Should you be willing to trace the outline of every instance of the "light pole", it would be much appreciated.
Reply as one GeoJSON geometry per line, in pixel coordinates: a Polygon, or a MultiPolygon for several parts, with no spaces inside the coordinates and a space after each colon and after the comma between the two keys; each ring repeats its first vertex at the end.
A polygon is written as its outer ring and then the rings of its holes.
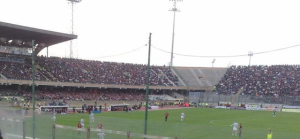
{"type": "MultiPolygon", "coordinates": [[[[189,81],[187,81],[187,94],[185,95],[189,95],[190,93],[190,88],[189,81]]],[[[183,99],[183,101],[184,101],[184,100],[183,99]]]]}
{"type": "Polygon", "coordinates": [[[251,51],[248,52],[249,60],[249,66],[251,66],[251,57],[253,56],[253,52],[251,51]]]}
{"type": "MultiPolygon", "coordinates": [[[[74,4],[81,2],[83,0],[66,0],[69,1],[71,3],[71,7],[72,11],[71,16],[71,34],[74,34],[74,4]]],[[[74,41],[70,40],[70,58],[73,58],[73,42],[74,41]]],[[[78,57],[78,47],[77,49],[77,59],[78,57]]]]}
{"type": "Polygon", "coordinates": [[[215,59],[213,59],[212,63],[212,67],[214,67],[215,59]]]}
{"type": "Polygon", "coordinates": [[[35,52],[35,47],[36,49],[34,42],[35,44],[35,40],[32,40],[32,94],[33,110],[33,115],[32,119],[33,117],[33,123],[32,121],[33,127],[33,139],[35,139],[35,131],[36,127],[34,126],[36,126],[35,121],[35,92],[36,94],[35,89],[35,68],[34,63],[35,65],[35,58],[34,60],[35,56],[34,58],[35,52]]]}
{"type": "Polygon", "coordinates": [[[176,14],[174,13],[179,12],[181,11],[178,9],[177,10],[176,3],[178,1],[183,1],[181,0],[169,0],[174,2],[173,7],[173,8],[168,11],[170,11],[174,12],[173,23],[173,28],[172,39],[172,43],[171,54],[170,67],[174,66],[173,65],[173,56],[174,42],[174,37],[175,33],[174,35],[175,27],[175,16],[176,14]]]}
{"type": "Polygon", "coordinates": [[[144,134],[147,135],[147,130],[148,114],[148,104],[149,94],[150,78],[150,66],[151,50],[151,37],[152,33],[150,33],[149,38],[149,45],[148,54],[148,58],[147,73],[147,78],[146,93],[146,99],[145,114],[145,121],[144,134]]]}

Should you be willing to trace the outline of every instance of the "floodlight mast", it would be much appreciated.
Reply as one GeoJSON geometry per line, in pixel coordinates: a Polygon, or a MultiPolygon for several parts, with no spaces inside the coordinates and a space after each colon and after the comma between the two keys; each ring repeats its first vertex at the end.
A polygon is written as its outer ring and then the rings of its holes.
{"type": "Polygon", "coordinates": [[[214,67],[215,59],[213,59],[212,64],[212,69],[214,67]]]}
{"type": "MultiPolygon", "coordinates": [[[[70,2],[71,6],[71,11],[72,9],[71,16],[71,34],[74,34],[74,4],[81,2],[83,0],[66,0],[70,2]]],[[[74,41],[70,40],[70,58],[73,58],[73,42],[74,41]]],[[[78,57],[78,54],[77,55],[78,57]]]]}
{"type": "Polygon", "coordinates": [[[249,66],[251,66],[251,57],[253,56],[253,52],[251,51],[248,52],[249,60],[249,66]]]}
{"type": "Polygon", "coordinates": [[[173,28],[172,39],[172,43],[171,54],[170,67],[174,66],[173,65],[173,57],[174,59],[173,55],[174,43],[174,37],[175,33],[174,35],[175,27],[175,16],[176,14],[174,13],[179,12],[181,11],[176,7],[176,2],[179,1],[183,1],[181,0],[169,0],[174,2],[173,7],[171,10],[168,11],[173,11],[174,12],[173,23],[173,28]]]}

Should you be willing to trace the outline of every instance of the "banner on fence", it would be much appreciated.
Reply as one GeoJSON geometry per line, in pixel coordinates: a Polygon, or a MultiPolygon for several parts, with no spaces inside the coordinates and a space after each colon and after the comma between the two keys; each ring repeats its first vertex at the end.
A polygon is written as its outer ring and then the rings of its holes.
{"type": "Polygon", "coordinates": [[[226,109],[228,107],[224,106],[215,106],[215,108],[222,109],[226,109]]]}
{"type": "Polygon", "coordinates": [[[259,108],[261,107],[256,104],[246,104],[245,107],[248,108],[248,107],[251,108],[259,108]]]}
{"type": "Polygon", "coordinates": [[[283,106],[284,109],[300,109],[300,106],[283,106]]]}
{"type": "Polygon", "coordinates": [[[258,108],[247,107],[246,110],[251,110],[264,111],[273,111],[275,109],[276,111],[280,111],[280,108],[258,108]]]}
{"type": "Polygon", "coordinates": [[[282,109],[282,112],[291,112],[300,113],[300,109],[282,109]]]}
{"type": "Polygon", "coordinates": [[[250,107],[246,107],[246,110],[251,110],[262,111],[266,108],[260,108],[250,107]]]}
{"type": "Polygon", "coordinates": [[[229,108],[232,109],[244,110],[247,108],[244,107],[232,106],[229,108]]]}
{"type": "Polygon", "coordinates": [[[159,107],[157,106],[151,106],[151,109],[159,109],[159,107]]]}

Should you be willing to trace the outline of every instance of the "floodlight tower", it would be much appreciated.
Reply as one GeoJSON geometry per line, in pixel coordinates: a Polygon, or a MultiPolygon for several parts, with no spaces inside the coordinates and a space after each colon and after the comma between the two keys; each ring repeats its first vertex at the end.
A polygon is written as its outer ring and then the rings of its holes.
{"type": "Polygon", "coordinates": [[[249,60],[249,66],[251,66],[251,57],[253,56],[253,52],[251,51],[248,52],[249,60]]]}
{"type": "Polygon", "coordinates": [[[212,64],[212,69],[214,67],[215,59],[213,59],[212,64]]]}
{"type": "MultiPolygon", "coordinates": [[[[71,34],[74,34],[74,4],[81,2],[83,0],[67,0],[71,5],[72,12],[71,13],[71,34]]],[[[70,58],[73,58],[73,43],[71,39],[70,42],[70,58]]]]}
{"type": "Polygon", "coordinates": [[[172,43],[171,54],[170,67],[174,66],[173,65],[173,57],[174,59],[173,55],[174,43],[174,37],[175,33],[174,35],[175,27],[175,16],[176,14],[174,13],[179,12],[181,11],[176,7],[176,2],[179,1],[184,1],[182,0],[169,0],[174,2],[173,7],[173,8],[168,11],[170,11],[174,12],[173,23],[173,28],[172,39],[172,43]]]}

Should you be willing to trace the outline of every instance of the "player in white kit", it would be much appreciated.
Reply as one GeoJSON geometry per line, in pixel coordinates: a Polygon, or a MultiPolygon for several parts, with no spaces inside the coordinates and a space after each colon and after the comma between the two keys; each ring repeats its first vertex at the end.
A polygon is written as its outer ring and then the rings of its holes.
{"type": "Polygon", "coordinates": [[[93,123],[94,121],[94,116],[93,112],[91,112],[90,117],[90,122],[93,123]]]}
{"type": "Polygon", "coordinates": [[[236,122],[235,122],[230,126],[233,126],[232,136],[233,135],[237,136],[238,125],[240,125],[236,122]]]}
{"type": "Polygon", "coordinates": [[[56,114],[54,109],[53,113],[53,117],[52,119],[55,123],[56,119],[56,114]]]}
{"type": "Polygon", "coordinates": [[[185,114],[182,112],[181,115],[181,121],[185,120],[184,119],[185,114]]]}
{"type": "Polygon", "coordinates": [[[80,121],[81,125],[81,128],[84,128],[84,121],[83,116],[80,121]]]}
{"type": "Polygon", "coordinates": [[[104,139],[105,133],[100,130],[98,134],[96,135],[100,138],[98,139],[104,139]]]}

